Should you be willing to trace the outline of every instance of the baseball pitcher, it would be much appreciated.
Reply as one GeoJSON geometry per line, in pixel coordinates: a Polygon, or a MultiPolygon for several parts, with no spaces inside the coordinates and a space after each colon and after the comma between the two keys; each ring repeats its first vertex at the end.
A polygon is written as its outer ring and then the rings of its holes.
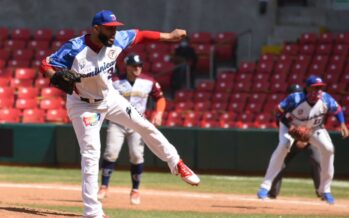
{"type": "Polygon", "coordinates": [[[115,71],[116,58],[128,46],[147,41],[178,41],[187,35],[185,30],[176,29],[168,33],[152,31],[143,31],[135,29],[117,31],[117,27],[124,24],[117,21],[115,14],[108,10],[102,10],[93,17],[91,34],[83,35],[72,39],[67,42],[57,51],[43,60],[41,67],[46,76],[50,77],[51,84],[68,93],[66,107],[80,146],[82,179],[82,195],[84,207],[84,217],[100,218],[105,216],[101,203],[97,198],[100,149],[100,129],[105,119],[134,130],[140,134],[147,145],[159,158],[167,163],[172,173],[178,175],[186,182],[192,185],[198,185],[200,181],[199,177],[186,166],[180,158],[175,148],[154,125],[139,114],[135,107],[114,88],[111,78],[115,71]]]}

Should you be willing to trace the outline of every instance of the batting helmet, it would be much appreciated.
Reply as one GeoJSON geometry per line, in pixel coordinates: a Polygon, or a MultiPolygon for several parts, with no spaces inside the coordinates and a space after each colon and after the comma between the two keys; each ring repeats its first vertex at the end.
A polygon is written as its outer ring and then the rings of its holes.
{"type": "Polygon", "coordinates": [[[130,54],[124,59],[124,63],[127,65],[136,66],[142,66],[143,64],[143,63],[139,55],[137,54],[130,54]]]}
{"type": "Polygon", "coordinates": [[[294,84],[290,86],[289,86],[287,90],[288,93],[301,92],[303,91],[303,88],[298,84],[294,84]]]}

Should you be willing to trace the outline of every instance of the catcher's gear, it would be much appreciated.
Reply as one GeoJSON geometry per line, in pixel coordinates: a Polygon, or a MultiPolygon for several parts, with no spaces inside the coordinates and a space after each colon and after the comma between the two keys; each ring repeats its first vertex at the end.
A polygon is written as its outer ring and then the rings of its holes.
{"type": "Polygon", "coordinates": [[[50,84],[59,89],[63,91],[68,94],[72,94],[75,86],[75,83],[81,81],[81,76],[75,72],[71,70],[63,69],[65,70],[58,71],[52,76],[50,80],[50,84]]]}
{"type": "Polygon", "coordinates": [[[311,129],[308,128],[303,126],[291,126],[289,129],[288,133],[296,140],[302,142],[308,142],[310,137],[311,137],[312,132],[311,129]]]}

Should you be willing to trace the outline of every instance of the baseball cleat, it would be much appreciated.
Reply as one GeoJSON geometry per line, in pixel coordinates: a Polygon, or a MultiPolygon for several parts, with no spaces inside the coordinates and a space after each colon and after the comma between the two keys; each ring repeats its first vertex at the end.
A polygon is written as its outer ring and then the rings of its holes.
{"type": "Polygon", "coordinates": [[[141,202],[140,194],[138,190],[132,190],[130,194],[130,203],[133,205],[139,205],[141,202]]]}
{"type": "Polygon", "coordinates": [[[266,199],[268,196],[268,190],[264,188],[260,188],[258,192],[257,193],[257,197],[260,199],[266,199]]]}
{"type": "Polygon", "coordinates": [[[182,179],[182,180],[189,184],[194,186],[198,186],[200,182],[200,178],[187,166],[186,166],[182,160],[180,160],[177,165],[177,172],[178,172],[177,176],[179,173],[182,179]]]}
{"type": "Polygon", "coordinates": [[[97,196],[97,198],[98,200],[102,200],[107,197],[107,193],[108,187],[104,185],[102,185],[99,190],[97,196]]]}
{"type": "Polygon", "coordinates": [[[322,198],[322,200],[324,200],[329,204],[334,204],[335,202],[334,198],[331,193],[323,193],[322,198]]]}

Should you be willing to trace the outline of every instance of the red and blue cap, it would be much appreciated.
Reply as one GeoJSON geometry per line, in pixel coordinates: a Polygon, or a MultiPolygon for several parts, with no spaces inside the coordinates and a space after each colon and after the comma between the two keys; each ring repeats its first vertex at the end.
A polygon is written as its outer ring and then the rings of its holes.
{"type": "Polygon", "coordinates": [[[324,86],[326,86],[326,82],[325,84],[322,79],[320,77],[313,75],[309,76],[306,80],[306,86],[309,87],[324,86]]]}
{"type": "Polygon", "coordinates": [[[99,12],[93,17],[92,24],[92,26],[96,25],[111,26],[120,26],[125,25],[122,23],[117,21],[117,19],[115,15],[112,11],[107,10],[103,10],[99,12]]]}

